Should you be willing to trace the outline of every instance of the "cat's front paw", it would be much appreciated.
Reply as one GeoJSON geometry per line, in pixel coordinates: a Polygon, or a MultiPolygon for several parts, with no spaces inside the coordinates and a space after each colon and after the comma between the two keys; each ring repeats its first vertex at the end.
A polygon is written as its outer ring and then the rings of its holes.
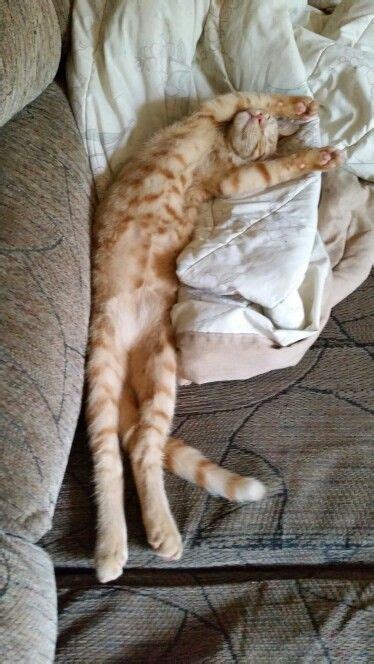
{"type": "Polygon", "coordinates": [[[282,97],[278,102],[278,109],[279,113],[282,117],[286,117],[297,120],[307,121],[318,115],[319,103],[308,96],[291,96],[289,97],[282,97]]]}
{"type": "Polygon", "coordinates": [[[126,565],[128,557],[127,539],[122,533],[117,536],[113,536],[109,539],[106,539],[98,542],[95,552],[95,565],[97,577],[102,584],[116,579],[122,574],[123,568],[126,565]]]}
{"type": "Polygon", "coordinates": [[[346,158],[345,152],[331,146],[325,146],[327,147],[311,149],[307,153],[307,159],[308,165],[312,170],[327,171],[340,166],[345,162],[346,158]]]}
{"type": "Polygon", "coordinates": [[[344,151],[335,148],[330,146],[319,149],[319,154],[317,160],[317,164],[320,170],[326,171],[337,167],[342,165],[346,160],[346,155],[344,151]]]}

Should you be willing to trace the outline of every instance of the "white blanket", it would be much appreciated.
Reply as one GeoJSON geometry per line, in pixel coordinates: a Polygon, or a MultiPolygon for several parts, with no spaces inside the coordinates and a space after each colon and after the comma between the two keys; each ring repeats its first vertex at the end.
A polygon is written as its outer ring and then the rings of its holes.
{"type": "MultiPolygon", "coordinates": [[[[373,0],[343,0],[330,17],[307,5],[306,0],[155,0],[110,0],[76,0],[73,18],[73,49],[68,68],[70,97],[77,122],[84,138],[99,196],[119,167],[156,130],[192,111],[200,100],[234,89],[313,95],[321,103],[320,128],[317,120],[304,125],[288,143],[287,149],[296,149],[301,145],[333,144],[348,151],[347,169],[365,179],[374,179],[373,130],[374,65],[373,0]]],[[[317,230],[320,175],[314,174],[257,196],[228,203],[216,200],[204,208],[194,239],[178,259],[178,273],[181,284],[179,299],[171,313],[176,333],[190,332],[256,334],[284,347],[314,334],[320,329],[323,293],[331,264],[317,230]]]]}

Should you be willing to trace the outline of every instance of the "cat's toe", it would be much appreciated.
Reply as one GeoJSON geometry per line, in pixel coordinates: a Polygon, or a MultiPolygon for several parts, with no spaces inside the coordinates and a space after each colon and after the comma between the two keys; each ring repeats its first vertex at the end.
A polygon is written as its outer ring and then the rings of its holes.
{"type": "Polygon", "coordinates": [[[345,163],[346,159],[346,154],[344,150],[334,149],[333,150],[331,154],[331,158],[329,163],[331,167],[337,167],[345,163]]]}

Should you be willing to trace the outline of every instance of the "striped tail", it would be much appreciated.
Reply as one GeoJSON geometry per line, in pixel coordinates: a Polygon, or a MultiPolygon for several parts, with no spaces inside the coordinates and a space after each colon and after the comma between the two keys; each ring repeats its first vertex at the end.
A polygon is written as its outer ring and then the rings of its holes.
{"type": "Polygon", "coordinates": [[[262,482],[252,477],[245,477],[227,470],[204,457],[198,450],[186,444],[181,439],[169,438],[165,448],[164,467],[171,472],[186,480],[203,488],[213,495],[222,497],[233,502],[259,501],[266,496],[266,488],[262,482]]]}

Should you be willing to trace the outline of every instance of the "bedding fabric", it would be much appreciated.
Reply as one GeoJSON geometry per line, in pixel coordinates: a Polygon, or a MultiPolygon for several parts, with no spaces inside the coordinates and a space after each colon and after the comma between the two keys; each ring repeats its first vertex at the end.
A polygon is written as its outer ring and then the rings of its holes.
{"type": "Polygon", "coordinates": [[[330,237],[335,220],[336,200],[324,193],[325,208],[317,233],[320,175],[314,174],[254,197],[226,202],[217,200],[203,208],[194,238],[178,259],[178,275],[181,283],[179,299],[171,312],[179,350],[181,382],[203,382],[247,377],[296,363],[319,334],[328,317],[331,307],[347,294],[347,281],[353,290],[368,274],[372,261],[372,223],[367,206],[358,223],[355,204],[369,200],[368,188],[358,183],[358,177],[374,180],[372,95],[374,63],[373,6],[371,0],[344,1],[328,17],[301,0],[270,0],[260,3],[250,0],[201,0],[189,3],[167,0],[158,2],[125,0],[103,3],[96,0],[79,0],[73,16],[73,51],[68,68],[71,103],[87,149],[99,196],[118,169],[154,131],[192,111],[202,99],[231,90],[261,90],[291,94],[313,94],[321,103],[320,119],[301,126],[297,134],[288,141],[285,150],[296,150],[301,144],[312,145],[331,143],[347,150],[348,159],[344,170],[329,176],[330,189],[344,187],[345,202],[352,211],[349,224],[338,227],[338,244],[342,247],[337,274],[321,236],[330,237]],[[352,249],[351,236],[357,240],[352,249]]]}

